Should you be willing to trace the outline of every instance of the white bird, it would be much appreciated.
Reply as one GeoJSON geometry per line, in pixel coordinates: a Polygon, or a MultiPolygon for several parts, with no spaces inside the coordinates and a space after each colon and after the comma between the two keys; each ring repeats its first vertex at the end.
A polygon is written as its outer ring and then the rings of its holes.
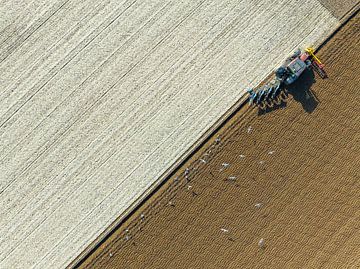
{"type": "Polygon", "coordinates": [[[203,163],[207,163],[206,160],[202,159],[199,160],[203,163]]]}
{"type": "Polygon", "coordinates": [[[110,252],[109,255],[111,257],[114,255],[110,252]]]}
{"type": "Polygon", "coordinates": [[[253,128],[250,126],[249,126],[247,130],[248,134],[249,133],[251,132],[253,128]]]}
{"type": "Polygon", "coordinates": [[[189,190],[193,187],[190,185],[188,185],[187,188],[189,190]]]}
{"type": "Polygon", "coordinates": [[[220,230],[225,233],[228,233],[230,231],[228,229],[222,228],[220,230]]]}
{"type": "Polygon", "coordinates": [[[236,180],[236,176],[229,176],[228,179],[232,181],[235,181],[236,180]]]}
{"type": "Polygon", "coordinates": [[[263,165],[265,162],[266,161],[259,161],[259,164],[263,165]]]}
{"type": "Polygon", "coordinates": [[[262,238],[261,238],[258,243],[258,245],[260,248],[264,248],[265,244],[265,240],[262,238]]]}
{"type": "Polygon", "coordinates": [[[275,153],[275,151],[269,151],[268,154],[271,155],[275,153]]]}
{"type": "Polygon", "coordinates": [[[220,172],[224,170],[231,165],[228,163],[222,163],[221,166],[222,166],[220,170],[219,169],[220,172]]]}
{"type": "Polygon", "coordinates": [[[241,154],[238,156],[241,158],[245,158],[245,155],[241,154]]]}
{"type": "Polygon", "coordinates": [[[259,209],[260,208],[262,207],[262,203],[257,203],[256,202],[255,207],[259,209]]]}

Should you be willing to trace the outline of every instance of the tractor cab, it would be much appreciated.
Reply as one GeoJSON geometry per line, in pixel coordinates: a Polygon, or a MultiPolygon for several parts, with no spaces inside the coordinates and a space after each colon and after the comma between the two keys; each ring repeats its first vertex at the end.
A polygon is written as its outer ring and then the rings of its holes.
{"type": "Polygon", "coordinates": [[[298,57],[291,61],[290,64],[286,67],[288,75],[284,81],[285,84],[287,85],[291,84],[296,80],[297,80],[299,76],[303,73],[308,66],[307,65],[307,64],[298,57]]]}

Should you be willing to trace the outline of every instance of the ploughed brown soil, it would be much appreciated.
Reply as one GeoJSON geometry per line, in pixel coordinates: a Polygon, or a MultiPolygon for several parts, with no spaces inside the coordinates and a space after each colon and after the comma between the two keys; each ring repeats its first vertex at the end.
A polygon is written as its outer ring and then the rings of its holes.
{"type": "Polygon", "coordinates": [[[288,97],[282,105],[266,113],[259,113],[258,109],[245,106],[217,133],[218,140],[212,139],[173,177],[166,183],[93,253],[81,264],[80,268],[360,268],[360,74],[360,16],[356,14],[317,54],[325,63],[329,78],[324,81],[308,72],[290,89],[288,97]],[[261,248],[258,242],[262,239],[264,244],[261,248]]]}

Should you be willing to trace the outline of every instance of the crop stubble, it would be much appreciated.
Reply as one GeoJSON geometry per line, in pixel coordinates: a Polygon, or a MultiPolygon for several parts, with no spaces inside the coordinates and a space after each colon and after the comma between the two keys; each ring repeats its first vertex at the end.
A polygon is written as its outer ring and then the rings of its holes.
{"type": "Polygon", "coordinates": [[[316,81],[312,85],[308,85],[312,75],[308,74],[293,87],[286,107],[260,116],[254,108],[244,108],[217,134],[220,139],[219,144],[213,138],[160,189],[144,204],[82,264],[81,268],[303,268],[358,268],[360,264],[360,167],[360,115],[358,86],[360,82],[358,71],[360,67],[360,17],[357,13],[319,52],[319,57],[325,62],[329,78],[325,80],[315,77],[316,81]],[[304,85],[310,88],[309,94],[314,93],[310,99],[305,100],[304,85]],[[263,237],[266,247],[259,249],[258,242],[263,237]],[[229,167],[221,171],[223,163],[230,163],[229,167]],[[187,180],[184,175],[186,168],[190,169],[187,180]],[[231,175],[237,178],[233,181],[228,179],[231,175]],[[255,207],[256,203],[261,203],[260,208],[255,207]]]}

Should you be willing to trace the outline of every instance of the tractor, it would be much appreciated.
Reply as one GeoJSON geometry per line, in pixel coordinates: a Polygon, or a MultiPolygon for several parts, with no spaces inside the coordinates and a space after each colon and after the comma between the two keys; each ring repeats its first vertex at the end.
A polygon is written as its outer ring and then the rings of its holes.
{"type": "Polygon", "coordinates": [[[308,48],[302,53],[300,49],[294,52],[291,56],[287,58],[283,65],[276,70],[275,75],[275,79],[271,82],[262,87],[256,91],[252,89],[249,89],[248,92],[250,96],[249,99],[250,104],[263,105],[267,103],[269,104],[274,100],[279,97],[282,92],[283,87],[291,84],[295,82],[301,75],[306,69],[312,69],[320,75],[323,79],[327,77],[326,73],[324,70],[324,66],[316,56],[315,56],[313,48],[308,48]]]}
{"type": "Polygon", "coordinates": [[[299,48],[294,54],[287,58],[284,64],[275,71],[276,76],[280,81],[286,85],[290,85],[300,77],[303,72],[307,69],[313,68],[322,78],[326,78],[326,74],[324,70],[324,66],[316,56],[315,56],[313,48],[307,48],[302,54],[299,48]]]}

